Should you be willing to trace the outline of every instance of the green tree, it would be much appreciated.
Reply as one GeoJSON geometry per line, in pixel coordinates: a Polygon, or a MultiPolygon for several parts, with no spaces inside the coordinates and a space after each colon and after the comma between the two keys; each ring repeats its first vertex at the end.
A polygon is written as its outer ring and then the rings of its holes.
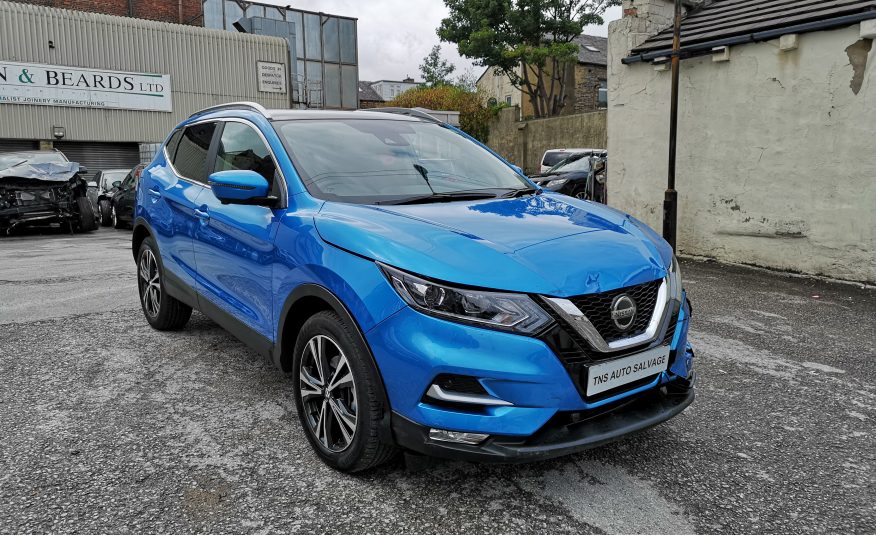
{"type": "Polygon", "coordinates": [[[429,87],[434,87],[442,85],[450,85],[452,82],[450,78],[451,74],[455,71],[455,66],[442,58],[440,45],[434,45],[428,55],[423,60],[423,62],[420,66],[420,71],[423,77],[425,84],[429,87]]]}
{"type": "Polygon", "coordinates": [[[563,109],[566,97],[566,81],[570,79],[577,59],[578,47],[573,41],[587,25],[603,23],[602,15],[608,6],[620,4],[620,0],[443,0],[451,13],[439,25],[438,34],[442,41],[456,44],[460,54],[509,78],[512,84],[527,96],[537,117],[556,115],[563,109]]]}
{"type": "Polygon", "coordinates": [[[484,95],[480,93],[467,91],[461,87],[453,85],[439,85],[434,87],[422,87],[409,90],[400,95],[386,105],[392,107],[402,107],[411,108],[420,107],[432,110],[459,111],[460,128],[482,142],[486,142],[489,134],[489,124],[496,111],[486,106],[484,95]]]}

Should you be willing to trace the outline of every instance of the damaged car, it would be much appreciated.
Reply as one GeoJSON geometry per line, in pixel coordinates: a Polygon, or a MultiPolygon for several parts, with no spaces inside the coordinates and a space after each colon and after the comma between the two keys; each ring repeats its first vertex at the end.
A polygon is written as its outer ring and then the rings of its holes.
{"type": "Polygon", "coordinates": [[[9,234],[18,227],[58,224],[72,232],[88,232],[97,229],[99,223],[94,200],[90,198],[88,184],[83,177],[85,170],[78,163],[70,162],[61,151],[22,151],[0,154],[0,233],[9,234]]]}

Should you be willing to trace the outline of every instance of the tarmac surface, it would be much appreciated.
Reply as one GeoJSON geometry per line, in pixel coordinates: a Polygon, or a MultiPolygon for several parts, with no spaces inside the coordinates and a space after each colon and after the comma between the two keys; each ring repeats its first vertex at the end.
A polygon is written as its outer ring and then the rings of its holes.
{"type": "Polygon", "coordinates": [[[0,533],[430,533],[688,534],[693,533],[876,533],[876,290],[702,261],[682,261],[682,272],[694,309],[692,334],[699,380],[695,404],[675,419],[622,441],[569,457],[515,467],[444,462],[412,474],[400,459],[363,475],[345,476],[326,467],[312,453],[297,420],[290,380],[198,312],[184,331],[163,334],[148,327],[138,305],[129,232],[103,229],[90,235],[51,234],[0,239],[0,533]]]}

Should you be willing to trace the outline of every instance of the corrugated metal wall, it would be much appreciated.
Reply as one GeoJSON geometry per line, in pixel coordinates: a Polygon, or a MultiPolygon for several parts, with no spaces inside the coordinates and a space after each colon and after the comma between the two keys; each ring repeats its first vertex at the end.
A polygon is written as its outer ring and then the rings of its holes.
{"type": "Polygon", "coordinates": [[[227,31],[49,8],[40,6],[0,1],[0,59],[77,67],[99,68],[148,73],[169,74],[171,78],[173,113],[9,104],[0,104],[0,138],[51,139],[52,125],[65,126],[67,141],[118,141],[151,142],[161,141],[174,125],[195,111],[215,104],[244,100],[259,102],[268,108],[288,108],[289,95],[258,92],[256,61],[266,61],[286,64],[289,73],[287,43],[280,38],[240,34],[227,31]]]}

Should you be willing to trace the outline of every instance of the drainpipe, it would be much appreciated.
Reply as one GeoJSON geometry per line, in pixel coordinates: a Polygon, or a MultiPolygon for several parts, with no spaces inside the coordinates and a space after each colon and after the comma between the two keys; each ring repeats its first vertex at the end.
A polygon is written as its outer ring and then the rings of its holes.
{"type": "Polygon", "coordinates": [[[678,110],[680,67],[680,33],[682,13],[682,0],[675,0],[674,29],[671,63],[671,98],[669,148],[668,179],[667,189],[665,191],[664,201],[663,236],[675,252],[676,249],[677,211],[677,192],[675,188],[678,120],[678,110]]]}
{"type": "Polygon", "coordinates": [[[183,0],[178,0],[178,13],[179,23],[182,24],[184,23],[183,6],[183,0]]]}

